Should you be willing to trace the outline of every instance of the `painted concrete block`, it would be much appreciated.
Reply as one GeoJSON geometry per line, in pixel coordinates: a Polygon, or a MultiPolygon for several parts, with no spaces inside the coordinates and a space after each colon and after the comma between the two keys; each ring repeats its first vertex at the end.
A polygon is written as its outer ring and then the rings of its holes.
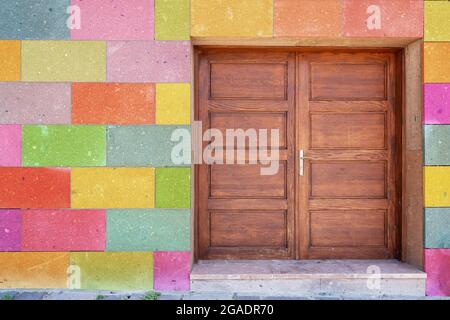
{"type": "Polygon", "coordinates": [[[154,252],[154,286],[155,290],[168,291],[189,291],[190,287],[190,252],[173,252],[161,251],[159,252],[154,252]]]}
{"type": "Polygon", "coordinates": [[[0,251],[21,251],[21,214],[20,210],[0,210],[0,251]]]}
{"type": "Polygon", "coordinates": [[[190,40],[190,0],[155,0],[155,39],[160,40],[190,40]]]}
{"type": "Polygon", "coordinates": [[[450,207],[450,167],[438,166],[432,166],[428,167],[424,167],[424,181],[425,203],[425,207],[450,207]]]}
{"type": "Polygon", "coordinates": [[[153,287],[153,256],[151,252],[119,252],[115,253],[109,252],[70,253],[70,265],[79,267],[80,273],[81,289],[102,290],[121,290],[125,291],[142,290],[151,290],[153,287]]]}
{"type": "Polygon", "coordinates": [[[427,274],[427,287],[426,291],[427,295],[432,296],[450,296],[450,249],[425,249],[425,271],[427,274]]]}
{"type": "Polygon", "coordinates": [[[26,125],[23,128],[23,147],[22,162],[24,166],[50,166],[54,167],[59,166],[104,166],[106,162],[106,128],[102,126],[45,125],[34,126],[26,125]]]}
{"type": "Polygon", "coordinates": [[[272,0],[192,0],[191,3],[191,35],[194,37],[256,37],[272,36],[273,32],[273,4],[272,0]]]}
{"type": "Polygon", "coordinates": [[[20,41],[4,41],[0,40],[0,71],[1,69],[0,77],[0,81],[20,81],[21,73],[20,74],[21,64],[21,45],[20,41]]]}
{"type": "MultiPolygon", "coordinates": [[[[109,126],[107,130],[107,166],[153,166],[157,167],[164,166],[173,166],[178,165],[177,158],[172,159],[172,148],[180,142],[176,141],[171,141],[171,137],[174,131],[178,129],[183,129],[189,132],[189,126],[156,126],[109,126]]],[[[190,163],[190,144],[188,140],[186,148],[189,152],[186,162],[190,163]]]]}
{"type": "Polygon", "coordinates": [[[191,168],[156,168],[156,208],[190,208],[191,204],[191,168]]]}
{"type": "Polygon", "coordinates": [[[69,264],[69,254],[60,252],[0,252],[0,288],[34,288],[38,289],[47,288],[67,288],[67,272],[69,264]]]}
{"type": "Polygon", "coordinates": [[[424,143],[425,165],[450,165],[450,125],[424,125],[424,143]]]}
{"type": "Polygon", "coordinates": [[[155,91],[154,84],[103,83],[72,83],[72,122],[76,124],[150,124],[155,123],[155,91]]]}
{"type": "Polygon", "coordinates": [[[0,10],[2,18],[0,21],[0,39],[28,39],[32,40],[45,39],[69,39],[69,30],[66,23],[69,16],[66,12],[67,8],[70,4],[70,0],[16,0],[14,1],[0,1],[0,10]]]}
{"type": "Polygon", "coordinates": [[[423,1],[411,0],[343,0],[344,8],[343,12],[344,18],[344,23],[343,30],[344,36],[351,37],[404,37],[421,38],[423,34],[423,1]],[[379,12],[379,25],[376,18],[379,12]]]}
{"type": "Polygon", "coordinates": [[[53,124],[71,123],[71,107],[70,84],[60,83],[0,83],[0,124],[38,124],[40,123],[53,124]]]}
{"type": "Polygon", "coordinates": [[[191,55],[189,41],[137,41],[133,42],[117,41],[108,42],[108,69],[107,79],[111,82],[189,82],[191,69],[190,64],[191,55]]]}
{"type": "Polygon", "coordinates": [[[154,168],[73,168],[71,173],[72,195],[72,208],[150,208],[154,207],[154,168]]]}
{"type": "Polygon", "coordinates": [[[337,37],[341,35],[342,31],[342,2],[339,0],[320,0],[322,1],[310,0],[297,1],[289,0],[274,0],[274,31],[276,37],[337,37]]]}
{"type": "Polygon", "coordinates": [[[52,82],[67,82],[71,81],[76,82],[86,82],[105,81],[106,75],[106,43],[93,41],[22,41],[22,80],[27,81],[52,82]]]}
{"type": "Polygon", "coordinates": [[[80,29],[71,29],[71,39],[76,40],[153,40],[153,30],[154,0],[138,0],[116,1],[92,0],[87,1],[79,0],[71,0],[72,5],[79,6],[81,13],[81,22],[80,29]]]}
{"type": "Polygon", "coordinates": [[[425,33],[424,37],[425,41],[450,41],[450,2],[446,1],[425,1],[425,33]]]}
{"type": "Polygon", "coordinates": [[[181,251],[190,250],[190,210],[163,210],[159,209],[147,210],[125,210],[107,210],[107,251],[181,251]]]}
{"type": "Polygon", "coordinates": [[[54,168],[36,168],[0,167],[0,208],[70,208],[70,170],[63,168],[56,169],[54,168]]]}
{"type": "Polygon", "coordinates": [[[102,126],[45,125],[34,126],[26,125],[23,128],[23,145],[22,162],[24,166],[49,166],[53,167],[62,166],[104,166],[106,162],[106,128],[102,126]]]}
{"type": "Polygon", "coordinates": [[[424,84],[424,122],[427,124],[450,124],[450,84],[424,84]]]}
{"type": "Polygon", "coordinates": [[[450,248],[450,208],[425,208],[425,248],[450,248]]]}
{"type": "Polygon", "coordinates": [[[21,151],[22,147],[21,130],[21,125],[0,125],[0,166],[21,166],[21,151]]]}
{"type": "Polygon", "coordinates": [[[106,210],[22,210],[22,251],[104,251],[105,247],[106,229],[106,210]]]}
{"type": "Polygon", "coordinates": [[[156,85],[156,124],[190,124],[191,120],[190,111],[191,108],[190,103],[191,99],[190,94],[190,84],[184,83],[161,83],[156,85]]]}
{"type": "Polygon", "coordinates": [[[424,83],[443,83],[450,82],[450,42],[424,42],[424,83]]]}

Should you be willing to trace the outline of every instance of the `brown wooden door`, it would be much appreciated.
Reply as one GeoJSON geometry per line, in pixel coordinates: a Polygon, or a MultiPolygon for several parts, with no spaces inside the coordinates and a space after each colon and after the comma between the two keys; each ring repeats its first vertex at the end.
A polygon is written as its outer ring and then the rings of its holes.
{"type": "Polygon", "coordinates": [[[225,129],[278,129],[280,154],[279,171],[274,175],[260,175],[261,164],[203,164],[198,166],[197,196],[198,206],[197,255],[200,259],[229,258],[267,259],[272,258],[294,258],[295,164],[295,132],[294,128],[295,110],[295,53],[258,51],[254,52],[228,52],[211,50],[198,56],[198,119],[202,121],[204,130],[211,128],[220,129],[225,137],[225,129]]]}
{"type": "Polygon", "coordinates": [[[330,53],[300,54],[298,58],[298,150],[304,150],[304,173],[298,176],[298,199],[300,250],[300,258],[309,259],[344,258],[394,258],[396,242],[396,180],[395,79],[395,56],[391,54],[360,53],[330,53]]]}
{"type": "Polygon", "coordinates": [[[376,259],[397,257],[397,214],[398,210],[396,181],[397,144],[399,138],[396,134],[396,76],[395,55],[389,52],[337,51],[322,52],[268,49],[217,49],[200,49],[197,56],[197,76],[196,119],[203,122],[203,131],[209,128],[217,128],[226,136],[225,129],[279,129],[280,160],[278,173],[270,176],[260,175],[261,164],[204,164],[196,166],[196,258],[202,259],[376,259]],[[301,150],[305,159],[299,159],[301,150]]]}

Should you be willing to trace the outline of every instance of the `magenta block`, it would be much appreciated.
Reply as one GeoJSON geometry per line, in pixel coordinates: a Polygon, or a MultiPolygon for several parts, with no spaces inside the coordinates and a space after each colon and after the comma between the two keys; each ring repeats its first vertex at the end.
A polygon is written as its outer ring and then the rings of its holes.
{"type": "Polygon", "coordinates": [[[71,83],[19,83],[0,83],[0,124],[71,124],[71,83]]]}
{"type": "Polygon", "coordinates": [[[71,37],[74,40],[153,40],[154,27],[154,0],[87,0],[72,0],[71,4],[80,8],[81,18],[80,29],[71,29],[71,37]]]}
{"type": "Polygon", "coordinates": [[[21,125],[0,125],[0,166],[10,166],[12,167],[21,165],[21,125]]]}
{"type": "Polygon", "coordinates": [[[424,84],[424,120],[425,124],[450,124],[450,84],[424,84]]]}
{"type": "Polygon", "coordinates": [[[160,251],[158,252],[154,252],[154,290],[171,291],[189,291],[190,287],[190,252],[168,251],[160,251]]]}
{"type": "Polygon", "coordinates": [[[427,287],[426,291],[428,296],[450,296],[450,249],[425,249],[425,271],[427,274],[427,287]]]}
{"type": "Polygon", "coordinates": [[[20,210],[0,210],[0,251],[20,251],[21,247],[21,214],[20,210]]]}
{"type": "Polygon", "coordinates": [[[107,81],[114,82],[190,82],[190,41],[137,41],[133,42],[115,41],[108,42],[107,57],[108,62],[107,67],[107,81]]]}

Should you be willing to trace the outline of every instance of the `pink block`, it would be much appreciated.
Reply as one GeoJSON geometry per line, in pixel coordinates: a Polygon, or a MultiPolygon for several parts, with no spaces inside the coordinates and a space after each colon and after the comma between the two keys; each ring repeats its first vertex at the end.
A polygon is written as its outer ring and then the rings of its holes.
{"type": "Polygon", "coordinates": [[[344,23],[343,30],[344,36],[353,37],[406,37],[421,38],[423,35],[423,0],[344,0],[344,23]],[[381,13],[381,28],[370,30],[367,25],[367,19],[372,16],[374,11],[367,12],[370,5],[378,6],[381,13]]]}
{"type": "Polygon", "coordinates": [[[111,82],[190,82],[190,41],[141,41],[135,42],[113,41],[108,43],[107,56],[108,60],[107,69],[107,80],[111,82]]]}
{"type": "Polygon", "coordinates": [[[0,166],[10,166],[12,167],[21,165],[21,125],[0,125],[0,166]]]}
{"type": "Polygon", "coordinates": [[[424,122],[427,124],[450,124],[450,84],[424,84],[424,122]]]}
{"type": "Polygon", "coordinates": [[[450,249],[425,249],[425,271],[427,274],[427,287],[426,291],[428,296],[450,296],[450,249]]]}
{"type": "Polygon", "coordinates": [[[0,251],[20,251],[21,233],[21,219],[20,210],[0,210],[0,251]]]}
{"type": "Polygon", "coordinates": [[[184,252],[168,251],[166,252],[162,251],[160,252],[154,252],[154,286],[155,290],[172,291],[189,291],[190,287],[190,252],[184,252]]]}
{"type": "Polygon", "coordinates": [[[71,87],[70,83],[0,83],[0,124],[70,124],[71,120],[71,87]]]}
{"type": "Polygon", "coordinates": [[[22,251],[105,251],[106,228],[105,210],[24,210],[22,213],[22,251]]]}
{"type": "Polygon", "coordinates": [[[154,0],[87,0],[72,0],[71,4],[80,7],[81,20],[80,29],[71,29],[71,38],[75,40],[153,40],[154,26],[154,0]]]}

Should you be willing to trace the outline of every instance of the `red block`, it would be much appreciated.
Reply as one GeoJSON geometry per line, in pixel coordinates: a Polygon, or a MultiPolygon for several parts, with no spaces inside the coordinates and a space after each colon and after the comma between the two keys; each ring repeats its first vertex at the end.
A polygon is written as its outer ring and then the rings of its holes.
{"type": "Polygon", "coordinates": [[[344,0],[344,23],[343,30],[344,36],[351,37],[404,37],[421,38],[423,35],[423,1],[413,0],[344,0]],[[370,29],[367,22],[369,18],[369,24],[371,28],[374,26],[372,18],[378,16],[378,12],[381,19],[380,29],[376,28],[370,29]]]}
{"type": "Polygon", "coordinates": [[[70,208],[70,170],[65,168],[38,168],[16,167],[0,167],[0,208],[70,208]]]}
{"type": "Polygon", "coordinates": [[[105,251],[106,226],[106,210],[24,210],[22,213],[22,251],[105,251]]]}
{"type": "Polygon", "coordinates": [[[425,249],[425,272],[427,273],[427,277],[426,294],[429,296],[450,296],[450,249],[425,249]]]}
{"type": "Polygon", "coordinates": [[[154,252],[154,290],[171,291],[189,291],[190,287],[190,252],[179,252],[175,251],[167,252],[162,251],[158,252],[154,252]]]}

